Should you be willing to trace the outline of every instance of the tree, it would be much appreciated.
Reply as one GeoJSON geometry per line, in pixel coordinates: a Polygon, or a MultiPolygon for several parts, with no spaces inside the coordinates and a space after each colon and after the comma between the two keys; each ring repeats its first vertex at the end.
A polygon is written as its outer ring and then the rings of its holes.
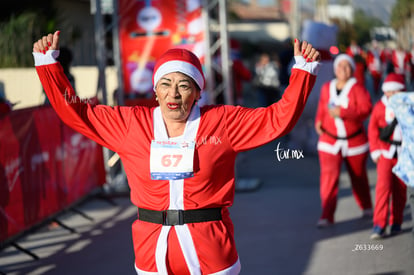
{"type": "Polygon", "coordinates": [[[414,0],[397,0],[392,11],[391,16],[391,26],[396,30],[397,34],[397,38],[398,44],[404,48],[408,49],[408,48],[412,47],[412,38],[414,34],[413,32],[414,18],[413,19],[414,11],[414,0]]]}
{"type": "Polygon", "coordinates": [[[342,20],[335,18],[336,19],[331,19],[333,24],[334,24],[338,27],[337,40],[338,46],[341,52],[345,52],[346,48],[350,43],[350,42],[356,35],[355,29],[353,28],[352,24],[344,20],[342,20]]]}
{"type": "Polygon", "coordinates": [[[355,40],[359,45],[363,45],[371,41],[370,30],[374,27],[384,26],[384,23],[379,19],[374,17],[368,16],[361,10],[356,10],[354,14],[354,22],[350,23],[346,21],[338,19],[339,18],[332,19],[332,22],[338,26],[338,45],[341,51],[345,51],[346,47],[349,45],[351,40],[355,40]]]}
{"type": "Polygon", "coordinates": [[[371,40],[370,32],[372,28],[377,27],[384,26],[384,23],[379,19],[374,17],[368,16],[361,10],[356,10],[355,14],[354,15],[354,21],[353,26],[355,30],[356,34],[355,40],[361,45],[363,45],[370,42],[371,40]]]}
{"type": "Polygon", "coordinates": [[[53,8],[49,0],[44,1],[44,6],[37,7],[36,9],[31,8],[30,5],[23,8],[19,6],[15,10],[13,5],[11,5],[11,1],[7,2],[9,6],[5,8],[8,10],[8,14],[0,13],[0,68],[9,67],[26,67],[33,66],[33,58],[30,53],[31,53],[34,40],[40,37],[43,33],[53,31],[55,28],[55,24],[53,8]]]}
{"type": "Polygon", "coordinates": [[[413,14],[414,8],[414,2],[411,0],[398,0],[395,4],[391,13],[391,17],[390,22],[391,20],[391,25],[394,29],[398,29],[402,27],[405,23],[411,16],[413,14]]]}

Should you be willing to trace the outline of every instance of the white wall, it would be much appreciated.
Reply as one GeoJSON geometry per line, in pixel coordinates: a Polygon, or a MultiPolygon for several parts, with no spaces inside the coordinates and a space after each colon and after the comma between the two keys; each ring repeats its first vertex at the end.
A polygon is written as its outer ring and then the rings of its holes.
{"type": "MultiPolygon", "coordinates": [[[[17,69],[0,69],[0,80],[4,85],[4,91],[7,99],[13,103],[20,102],[13,108],[18,109],[41,105],[42,105],[45,99],[39,79],[34,68],[19,68],[17,69]]],[[[95,66],[73,66],[71,71],[75,78],[76,84],[76,91],[79,97],[84,98],[95,96],[97,91],[98,71],[95,66]]],[[[107,97],[109,106],[113,104],[112,94],[118,85],[117,76],[117,71],[115,67],[108,67],[106,70],[106,82],[108,97],[107,97]]]]}

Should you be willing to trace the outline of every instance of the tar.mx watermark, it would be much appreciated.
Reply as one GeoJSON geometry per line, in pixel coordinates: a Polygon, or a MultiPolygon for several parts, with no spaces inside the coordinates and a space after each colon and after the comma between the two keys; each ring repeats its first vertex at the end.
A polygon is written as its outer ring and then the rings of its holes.
{"type": "Polygon", "coordinates": [[[76,94],[71,94],[66,88],[64,95],[64,97],[66,104],[66,105],[75,104],[83,103],[84,104],[93,104],[93,102],[91,99],[87,98],[81,98],[75,95],[76,94]]]}
{"type": "Polygon", "coordinates": [[[297,149],[289,149],[281,148],[280,146],[280,142],[279,142],[276,149],[274,150],[276,154],[277,160],[280,161],[286,159],[300,159],[304,158],[303,150],[297,149]]]}

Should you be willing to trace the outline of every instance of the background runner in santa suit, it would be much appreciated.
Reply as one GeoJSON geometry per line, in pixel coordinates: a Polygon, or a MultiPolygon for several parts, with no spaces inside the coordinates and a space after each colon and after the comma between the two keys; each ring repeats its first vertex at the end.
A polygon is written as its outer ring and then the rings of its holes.
{"type": "Polygon", "coordinates": [[[372,205],[366,168],[369,146],[363,123],[370,113],[372,106],[368,91],[352,77],[355,64],[352,58],[346,54],[340,54],[335,58],[333,66],[336,78],[324,84],[322,88],[315,120],[315,129],[319,135],[318,148],[320,167],[320,193],[322,209],[322,213],[317,224],[318,227],[325,227],[334,223],[334,216],[336,208],[339,179],[342,162],[344,161],[351,179],[352,190],[355,198],[364,215],[370,216],[372,212],[372,205]]]}
{"type": "Polygon", "coordinates": [[[401,232],[401,225],[403,221],[403,213],[406,202],[406,185],[391,171],[397,162],[402,140],[402,133],[394,113],[389,106],[389,101],[390,97],[399,92],[405,90],[405,80],[403,76],[395,73],[390,73],[386,78],[381,86],[384,94],[380,101],[375,105],[369,122],[368,133],[370,147],[371,157],[377,165],[377,178],[375,198],[375,204],[373,220],[373,231],[371,235],[371,239],[379,239],[384,237],[387,224],[391,225],[390,233],[393,235],[401,232]]]}
{"type": "Polygon", "coordinates": [[[391,60],[393,67],[395,73],[400,74],[404,76],[404,80],[406,77],[408,73],[409,75],[412,66],[411,65],[411,54],[404,49],[401,44],[398,44],[396,49],[393,50],[391,56],[391,60]]]}
{"type": "Polygon", "coordinates": [[[205,84],[204,76],[198,58],[188,50],[172,49],[159,58],[154,68],[153,85],[160,107],[152,108],[139,106],[131,107],[94,105],[88,104],[74,96],[74,92],[56,59],[58,52],[59,31],[40,38],[33,46],[36,70],[52,105],[63,121],[76,130],[119,154],[123,162],[131,191],[131,200],[138,207],[139,217],[132,227],[135,256],[135,267],[138,274],[239,274],[240,264],[233,237],[233,226],[228,209],[232,204],[234,197],[234,164],[238,153],[267,143],[289,132],[294,126],[302,112],[310,92],[315,82],[320,57],[318,52],[308,43],[295,40],[294,51],[296,62],[292,71],[289,85],[280,101],[266,108],[251,109],[238,106],[205,106],[200,109],[196,103],[205,84]]]}
{"type": "Polygon", "coordinates": [[[373,85],[373,92],[374,96],[375,96],[380,93],[380,85],[382,77],[383,71],[382,63],[381,58],[381,52],[377,41],[373,40],[369,49],[367,53],[366,64],[367,62],[367,67],[371,77],[373,85]]]}

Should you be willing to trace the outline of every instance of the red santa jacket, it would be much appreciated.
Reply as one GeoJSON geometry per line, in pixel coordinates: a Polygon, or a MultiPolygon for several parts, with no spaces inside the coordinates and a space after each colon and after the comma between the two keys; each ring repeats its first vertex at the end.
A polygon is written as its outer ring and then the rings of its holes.
{"type": "Polygon", "coordinates": [[[321,122],[324,132],[319,138],[318,145],[318,150],[333,154],[337,154],[341,151],[343,156],[349,156],[361,154],[367,152],[369,149],[367,137],[364,128],[363,122],[370,114],[372,107],[370,96],[365,87],[357,83],[356,78],[351,78],[346,84],[338,97],[336,89],[336,79],[332,80],[322,86],[318,107],[315,120],[315,123],[321,122]],[[335,119],[329,115],[329,106],[340,106],[340,116],[335,119]],[[335,137],[344,138],[342,140],[335,137]],[[345,139],[346,137],[350,137],[349,139],[345,139]]]}
{"type": "MultiPolygon", "coordinates": [[[[381,156],[385,158],[390,159],[394,157],[396,153],[399,149],[398,145],[387,142],[380,139],[380,130],[389,125],[390,125],[395,117],[393,111],[388,107],[387,109],[388,101],[387,97],[384,95],[381,100],[376,103],[373,109],[370,119],[368,127],[368,136],[370,149],[370,153],[373,160],[374,160],[381,156]]],[[[398,123],[389,139],[393,141],[401,142],[402,135],[401,130],[398,123]]]]}
{"type": "Polygon", "coordinates": [[[382,70],[382,68],[381,53],[377,50],[373,49],[373,50],[368,51],[366,61],[368,70],[372,73],[377,74],[381,74],[382,70]]]}
{"type": "Polygon", "coordinates": [[[238,106],[207,106],[200,108],[199,125],[195,140],[196,144],[194,159],[194,177],[183,179],[179,191],[174,191],[177,186],[171,186],[167,180],[152,180],[150,176],[150,146],[154,136],[154,115],[156,109],[139,106],[130,107],[91,105],[75,96],[73,89],[64,74],[60,64],[52,62],[42,55],[34,53],[37,72],[48,98],[62,120],[71,127],[102,145],[118,153],[124,165],[131,192],[131,201],[138,207],[156,210],[168,210],[173,196],[180,196],[183,209],[222,208],[222,221],[193,223],[170,227],[138,220],[134,222],[132,230],[135,254],[135,262],[137,269],[147,274],[157,274],[164,261],[174,262],[174,259],[166,259],[166,251],[173,251],[181,248],[186,260],[195,265],[187,265],[193,274],[234,274],[239,267],[233,234],[233,228],[228,209],[233,204],[234,194],[234,167],[237,153],[265,144],[289,132],[299,118],[317,77],[302,69],[293,68],[290,80],[291,85],[287,88],[281,100],[266,108],[251,109],[238,106]],[[179,236],[174,238],[167,236],[179,236]]]}
{"type": "Polygon", "coordinates": [[[395,50],[392,52],[391,59],[392,63],[394,67],[394,72],[398,74],[405,74],[405,73],[410,71],[411,69],[411,65],[410,67],[411,61],[411,54],[403,50],[395,50]]]}
{"type": "Polygon", "coordinates": [[[345,52],[347,54],[352,57],[355,57],[357,55],[363,55],[364,53],[361,47],[357,45],[351,45],[349,46],[348,46],[345,52]]]}

